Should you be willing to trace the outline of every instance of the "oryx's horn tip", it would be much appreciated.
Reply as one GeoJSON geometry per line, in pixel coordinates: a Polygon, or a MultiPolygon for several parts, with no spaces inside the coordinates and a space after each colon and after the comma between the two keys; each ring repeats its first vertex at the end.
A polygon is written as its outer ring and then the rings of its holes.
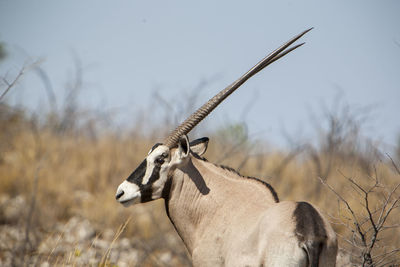
{"type": "Polygon", "coordinates": [[[310,31],[314,29],[314,27],[312,27],[310,28],[305,30],[297,36],[300,38],[301,37],[310,31]]]}

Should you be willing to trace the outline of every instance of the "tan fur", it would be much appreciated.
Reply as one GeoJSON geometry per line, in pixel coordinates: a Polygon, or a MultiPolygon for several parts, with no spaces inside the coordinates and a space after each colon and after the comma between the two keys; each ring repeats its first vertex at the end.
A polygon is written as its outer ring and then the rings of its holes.
{"type": "MultiPolygon", "coordinates": [[[[171,173],[169,178],[172,183],[167,204],[170,218],[192,257],[194,266],[307,266],[307,253],[300,246],[295,234],[296,223],[293,216],[296,203],[287,201],[276,203],[270,191],[261,182],[244,178],[231,171],[223,169],[205,161],[190,156],[187,162],[176,169],[171,173]]],[[[320,214],[324,221],[327,237],[321,237],[325,242],[319,260],[319,266],[335,266],[337,246],[336,235],[326,219],[320,214]]]]}

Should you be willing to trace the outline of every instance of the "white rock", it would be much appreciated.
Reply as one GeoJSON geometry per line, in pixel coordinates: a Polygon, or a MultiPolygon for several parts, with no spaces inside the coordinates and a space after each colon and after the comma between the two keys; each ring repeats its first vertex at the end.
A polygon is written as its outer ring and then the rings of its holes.
{"type": "Polygon", "coordinates": [[[108,241],[112,241],[113,240],[115,236],[115,232],[111,229],[109,228],[105,230],[104,231],[101,236],[102,238],[103,239],[108,241]]]}
{"type": "Polygon", "coordinates": [[[117,266],[133,266],[137,264],[139,259],[139,251],[135,249],[131,249],[130,251],[125,251],[121,252],[120,256],[117,263],[117,266]]]}
{"type": "Polygon", "coordinates": [[[159,259],[161,262],[166,263],[166,264],[171,262],[172,258],[172,256],[170,252],[165,252],[161,254],[159,259]]]}
{"type": "Polygon", "coordinates": [[[76,217],[72,217],[67,223],[64,227],[64,236],[66,241],[70,243],[84,242],[84,241],[88,240],[94,236],[95,234],[95,230],[87,219],[83,219],[76,217]]]}
{"type": "Polygon", "coordinates": [[[127,238],[122,238],[118,243],[117,249],[118,248],[120,250],[130,250],[131,248],[131,243],[129,239],[127,238]]]}
{"type": "Polygon", "coordinates": [[[104,250],[104,251],[108,249],[110,245],[110,242],[103,240],[99,239],[95,239],[97,240],[93,241],[93,246],[94,248],[104,250]]]}

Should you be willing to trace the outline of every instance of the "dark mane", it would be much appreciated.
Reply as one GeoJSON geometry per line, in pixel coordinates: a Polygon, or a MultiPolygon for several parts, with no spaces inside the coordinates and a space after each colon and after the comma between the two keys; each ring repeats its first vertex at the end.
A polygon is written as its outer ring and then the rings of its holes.
{"type": "Polygon", "coordinates": [[[238,171],[231,167],[223,165],[216,165],[216,166],[228,171],[232,172],[236,174],[241,177],[248,179],[254,180],[262,184],[267,187],[273,196],[274,200],[278,203],[279,202],[279,198],[276,191],[274,189],[270,184],[258,178],[249,176],[245,176],[241,175],[238,171]]]}
{"type": "MultiPolygon", "coordinates": [[[[277,193],[272,186],[268,183],[258,178],[248,176],[244,176],[239,173],[238,171],[231,167],[223,165],[213,164],[216,166],[225,170],[232,172],[236,174],[240,177],[253,180],[258,182],[262,184],[269,189],[273,197],[275,202],[277,203],[279,202],[279,198],[277,193]]],[[[208,161],[206,158],[202,157],[197,154],[192,152],[192,154],[195,158],[208,162],[208,161]]]]}
{"type": "Polygon", "coordinates": [[[247,176],[243,176],[241,177],[246,177],[244,178],[255,180],[261,183],[268,188],[273,196],[274,199],[277,204],[279,202],[279,198],[277,193],[272,186],[268,183],[260,179],[253,177],[247,176]]]}

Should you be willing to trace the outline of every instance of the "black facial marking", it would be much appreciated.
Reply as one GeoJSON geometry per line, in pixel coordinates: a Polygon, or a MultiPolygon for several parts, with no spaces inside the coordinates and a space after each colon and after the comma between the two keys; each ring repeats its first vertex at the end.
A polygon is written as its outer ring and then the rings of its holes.
{"type": "Polygon", "coordinates": [[[160,172],[161,166],[156,165],[153,169],[152,173],[147,184],[144,184],[146,185],[140,184],[139,186],[141,194],[141,201],[142,203],[147,202],[152,200],[152,192],[153,194],[152,184],[160,178],[160,172]]]}
{"type": "Polygon", "coordinates": [[[147,164],[147,160],[145,159],[137,168],[126,180],[132,183],[136,183],[135,184],[140,186],[142,183],[143,178],[146,172],[147,164]]]}

